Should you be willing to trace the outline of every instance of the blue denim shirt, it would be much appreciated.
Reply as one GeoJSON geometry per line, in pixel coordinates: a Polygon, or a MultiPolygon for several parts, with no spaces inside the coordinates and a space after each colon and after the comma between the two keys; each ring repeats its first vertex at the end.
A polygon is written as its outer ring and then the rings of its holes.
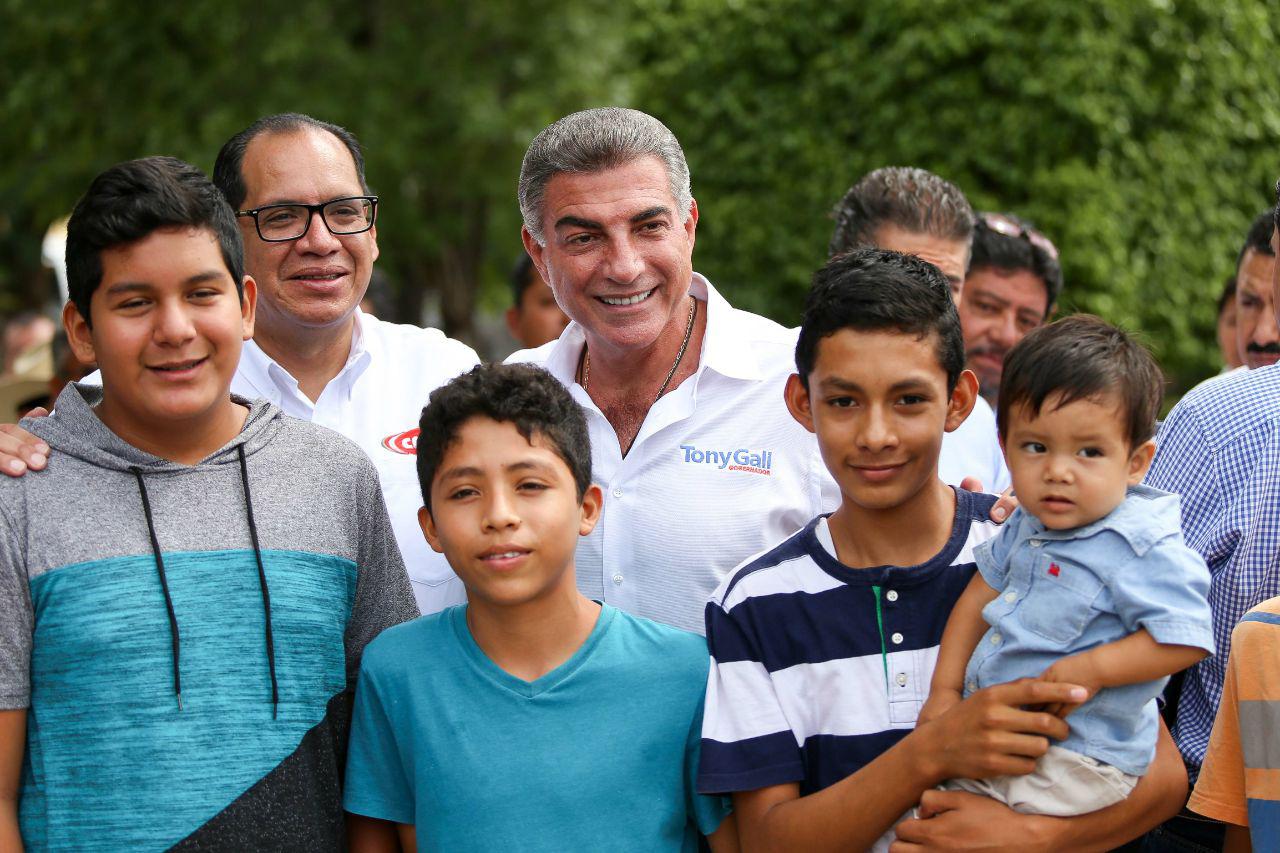
{"type": "MultiPolygon", "coordinates": [[[[1041,673],[1057,660],[1125,637],[1144,627],[1156,642],[1214,650],[1211,613],[1206,599],[1210,578],[1204,559],[1182,542],[1178,496],[1137,485],[1111,514],[1088,525],[1070,530],[1049,530],[1034,517],[1018,508],[998,535],[974,550],[978,569],[985,581],[1000,593],[981,612],[990,627],[974,651],[966,671],[965,692],[1041,673]]],[[[1159,723],[1155,699],[1168,679],[1104,689],[1069,716],[1070,737],[1058,744],[1134,775],[1143,774],[1153,757],[1159,723]]]]}

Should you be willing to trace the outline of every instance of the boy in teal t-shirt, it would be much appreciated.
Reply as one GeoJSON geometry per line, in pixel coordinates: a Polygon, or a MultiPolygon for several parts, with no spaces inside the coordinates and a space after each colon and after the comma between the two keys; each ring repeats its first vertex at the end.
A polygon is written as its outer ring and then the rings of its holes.
{"type": "Polygon", "coordinates": [[[623,613],[578,594],[572,564],[577,540],[593,528],[601,509],[601,490],[590,482],[590,452],[584,415],[561,384],[542,370],[524,364],[479,367],[434,392],[422,418],[417,452],[424,502],[419,518],[431,547],[444,553],[467,588],[469,603],[386,631],[365,650],[349,752],[345,800],[353,851],[414,849],[694,851],[700,834],[708,835],[713,850],[736,844],[725,800],[695,794],[704,692],[710,661],[702,638],[623,613]]]}

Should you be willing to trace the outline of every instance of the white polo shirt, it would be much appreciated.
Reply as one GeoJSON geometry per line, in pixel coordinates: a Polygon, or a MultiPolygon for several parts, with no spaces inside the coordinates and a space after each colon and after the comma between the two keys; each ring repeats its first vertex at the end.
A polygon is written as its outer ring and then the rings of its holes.
{"type": "Polygon", "coordinates": [[[603,515],[592,534],[580,540],[576,555],[577,583],[583,594],[638,615],[704,635],[704,605],[721,580],[746,558],[772,547],[819,515],[839,507],[839,491],[820,458],[815,437],[793,420],[782,397],[786,380],[793,372],[797,330],[731,307],[703,276],[694,274],[690,293],[706,302],[707,324],[697,372],[652,405],[630,452],[624,458],[615,431],[575,377],[585,337],[581,326],[571,322],[559,339],[536,349],[517,352],[507,360],[540,364],[564,383],[586,411],[592,449],[593,479],[604,490],[603,515]]]}
{"type": "Polygon", "coordinates": [[[385,322],[357,310],[351,352],[341,371],[326,385],[314,405],[299,389],[297,380],[251,341],[246,343],[230,390],[247,398],[263,398],[279,406],[286,414],[331,428],[357,443],[375,464],[390,517],[420,611],[425,615],[465,601],[465,589],[444,558],[428,547],[417,522],[417,511],[423,504],[416,472],[416,440],[421,412],[432,390],[479,363],[475,351],[435,329],[385,322]]]}
{"type": "Polygon", "coordinates": [[[999,442],[995,415],[989,403],[978,395],[974,408],[959,428],[945,435],[939,461],[939,476],[949,484],[958,485],[965,477],[977,477],[986,493],[1000,494],[1010,486],[1010,477],[999,442]]]}

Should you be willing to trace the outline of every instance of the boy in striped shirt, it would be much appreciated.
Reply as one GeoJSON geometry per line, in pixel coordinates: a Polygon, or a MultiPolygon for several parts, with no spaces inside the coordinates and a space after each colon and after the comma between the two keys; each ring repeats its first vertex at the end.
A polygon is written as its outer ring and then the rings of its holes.
{"type": "Polygon", "coordinates": [[[1116,845],[1177,807],[1183,786],[1166,736],[1158,772],[1147,777],[1132,797],[1112,808],[1069,820],[1016,814],[1000,805],[958,792],[925,792],[949,776],[1028,773],[1053,739],[1068,733],[1060,718],[1024,706],[1083,700],[1086,691],[1075,685],[1024,680],[983,690],[916,730],[948,612],[974,573],[973,548],[997,533],[988,516],[993,497],[953,489],[938,479],[937,462],[943,434],[960,426],[973,405],[978,383],[965,364],[959,322],[944,278],[934,266],[901,253],[865,250],[834,258],[814,279],[796,347],[797,372],[787,383],[787,404],[798,421],[816,434],[823,459],[842,490],[842,506],[731,573],[706,607],[707,637],[713,660],[705,711],[699,791],[732,794],[744,849],[887,849],[899,816],[923,798],[925,818],[898,826],[898,838],[945,847],[1017,837],[1023,849],[1116,845]]]}

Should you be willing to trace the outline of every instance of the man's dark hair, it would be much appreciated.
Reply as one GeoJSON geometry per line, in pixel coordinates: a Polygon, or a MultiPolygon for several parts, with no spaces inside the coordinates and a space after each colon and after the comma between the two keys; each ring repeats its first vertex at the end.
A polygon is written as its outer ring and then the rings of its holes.
{"type": "Polygon", "coordinates": [[[214,233],[224,262],[242,300],[244,265],[242,239],[233,211],[219,191],[199,169],[174,157],[156,156],[116,164],[97,176],[76,205],[67,225],[66,264],[70,300],[91,328],[90,299],[102,280],[101,251],[139,241],[158,229],[173,227],[204,228],[214,233]]]}
{"type": "Polygon", "coordinates": [[[219,151],[214,165],[213,180],[234,210],[239,210],[244,203],[247,193],[242,170],[242,165],[246,149],[252,140],[262,134],[286,134],[312,129],[329,132],[341,141],[349,151],[354,162],[356,173],[364,193],[369,194],[369,188],[366,182],[363,153],[356,137],[343,127],[298,113],[281,113],[260,118],[228,140],[219,151]]]}
{"type": "Polygon", "coordinates": [[[514,308],[520,309],[524,293],[537,279],[538,274],[531,258],[527,253],[522,253],[512,271],[510,281],[514,308]]]}
{"type": "Polygon", "coordinates": [[[580,502],[591,482],[591,456],[589,436],[585,415],[563,384],[541,368],[526,363],[480,365],[433,391],[420,419],[420,432],[416,448],[418,477],[425,507],[431,511],[431,486],[449,445],[455,441],[464,423],[475,416],[512,424],[531,443],[535,434],[542,436],[567,465],[575,481],[580,502]]]}
{"type": "Polygon", "coordinates": [[[1226,307],[1234,300],[1237,290],[1237,280],[1234,274],[1226,279],[1223,289],[1218,299],[1216,316],[1221,317],[1226,307]]]}
{"type": "Polygon", "coordinates": [[[1014,346],[1005,359],[997,408],[998,429],[1001,435],[1007,435],[1011,410],[1026,405],[1033,416],[1038,416],[1047,399],[1056,394],[1058,407],[1079,400],[1093,400],[1114,394],[1123,406],[1129,447],[1135,448],[1154,436],[1156,419],[1163,396],[1164,379],[1156,362],[1147,349],[1127,333],[1095,316],[1075,315],[1035,329],[1014,346]]]}
{"type": "Polygon", "coordinates": [[[886,224],[895,225],[909,232],[927,234],[968,244],[972,236],[975,215],[963,193],[953,184],[923,169],[912,167],[884,167],[868,173],[850,188],[832,212],[836,225],[829,246],[829,257],[859,249],[875,247],[875,230],[886,224]]]}
{"type": "Polygon", "coordinates": [[[1276,256],[1271,244],[1272,233],[1275,227],[1275,212],[1271,209],[1267,209],[1258,215],[1252,222],[1246,235],[1244,243],[1238,254],[1235,268],[1237,272],[1247,253],[1251,250],[1269,257],[1276,256]]]}
{"type": "Polygon", "coordinates": [[[806,301],[795,353],[797,371],[806,389],[816,362],[818,346],[821,340],[843,329],[870,332],[889,330],[913,335],[922,340],[932,333],[936,336],[935,348],[939,364],[946,373],[948,394],[953,390],[966,361],[960,323],[947,280],[937,267],[914,256],[885,250],[863,249],[835,257],[816,273],[806,301]]]}
{"type": "MultiPolygon", "coordinates": [[[[1044,317],[1048,318],[1061,292],[1063,280],[1059,259],[1027,237],[1002,233],[988,226],[984,218],[985,214],[980,214],[975,221],[969,272],[987,267],[1007,273],[1029,271],[1043,282],[1047,298],[1044,317]]],[[[998,217],[1017,226],[1025,233],[1033,233],[1036,238],[1040,236],[1031,222],[1011,214],[1001,212],[998,217]]]]}

